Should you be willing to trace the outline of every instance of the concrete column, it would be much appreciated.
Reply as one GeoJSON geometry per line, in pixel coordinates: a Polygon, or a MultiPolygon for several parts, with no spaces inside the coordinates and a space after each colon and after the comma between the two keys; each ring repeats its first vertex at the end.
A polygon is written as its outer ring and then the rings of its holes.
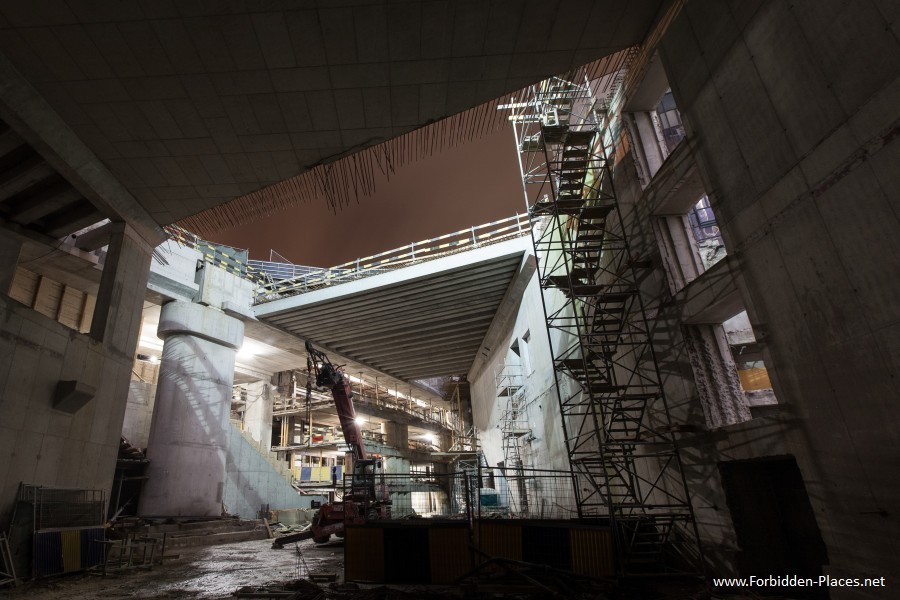
{"type": "Polygon", "coordinates": [[[91,323],[90,336],[94,339],[132,359],[140,332],[141,314],[149,271],[151,248],[126,224],[116,224],[111,234],[91,323]]]}
{"type": "Polygon", "coordinates": [[[384,444],[400,450],[408,450],[408,425],[394,422],[383,422],[381,425],[381,432],[384,437],[384,444]]]}
{"type": "Polygon", "coordinates": [[[406,458],[394,456],[388,456],[383,458],[384,470],[386,474],[409,474],[410,470],[410,461],[406,458]]]}
{"type": "MultiPolygon", "coordinates": [[[[391,512],[394,517],[402,517],[411,514],[413,510],[411,492],[404,489],[404,491],[395,493],[391,493],[391,512]]],[[[409,460],[401,457],[388,456],[383,459],[384,471],[386,475],[404,475],[408,476],[410,472],[410,464],[409,460]]],[[[401,478],[401,481],[406,482],[407,478],[401,478]]],[[[406,486],[401,485],[400,490],[406,486]]]]}
{"type": "Polygon", "coordinates": [[[8,294],[12,282],[14,278],[21,246],[21,241],[7,234],[0,236],[0,293],[4,294],[8,294]]]}
{"type": "Polygon", "coordinates": [[[691,325],[682,328],[694,373],[694,378],[707,424],[711,429],[743,422],[751,419],[749,407],[743,393],[736,367],[733,360],[724,329],[721,325],[691,325]]]}
{"type": "MultiPolygon", "coordinates": [[[[270,385],[265,382],[255,382],[247,385],[247,403],[244,415],[244,423],[245,429],[257,443],[267,450],[271,448],[272,432],[272,397],[270,393],[270,385]]],[[[290,440],[283,440],[282,443],[290,443],[290,440]]]]}
{"type": "Polygon", "coordinates": [[[243,322],[204,305],[182,302],[172,302],[162,307],[157,335],[165,340],[161,361],[156,404],[150,434],[148,480],[141,497],[139,514],[149,516],[216,516],[221,515],[225,476],[231,394],[236,351],[243,341],[243,322]]]}

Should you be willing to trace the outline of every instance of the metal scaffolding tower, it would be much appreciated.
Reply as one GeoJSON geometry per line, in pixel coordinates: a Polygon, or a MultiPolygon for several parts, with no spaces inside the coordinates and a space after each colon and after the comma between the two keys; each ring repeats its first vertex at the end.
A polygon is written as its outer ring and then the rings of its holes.
{"type": "Polygon", "coordinates": [[[649,265],[631,257],[611,175],[608,146],[611,140],[607,112],[593,99],[592,86],[616,87],[616,74],[608,74],[603,82],[591,81],[586,70],[543,81],[503,108],[510,109],[530,217],[546,320],[553,353],[555,379],[579,518],[607,518],[615,533],[621,575],[698,572],[700,559],[697,529],[653,349],[649,324],[640,291],[640,280],[649,265]]]}
{"type": "Polygon", "coordinates": [[[531,430],[526,411],[526,393],[521,365],[513,364],[504,364],[496,375],[497,397],[506,403],[500,420],[505,467],[511,468],[520,468],[526,466],[520,442],[523,437],[530,434],[531,430]]]}
{"type": "Polygon", "coordinates": [[[519,516],[527,515],[529,511],[528,496],[529,479],[526,475],[533,467],[530,457],[523,449],[522,442],[530,437],[532,432],[527,413],[527,402],[525,380],[522,366],[518,364],[503,364],[496,375],[497,396],[506,403],[500,421],[504,459],[503,473],[509,486],[509,502],[511,511],[519,516]]]}

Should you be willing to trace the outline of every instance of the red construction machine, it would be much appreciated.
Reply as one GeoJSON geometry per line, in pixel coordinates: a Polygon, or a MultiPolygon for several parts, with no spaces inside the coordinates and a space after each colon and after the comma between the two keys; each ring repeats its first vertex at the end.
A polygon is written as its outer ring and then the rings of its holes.
{"type": "Polygon", "coordinates": [[[335,367],[324,353],[315,349],[308,340],[305,346],[309,357],[310,379],[314,374],[316,387],[329,388],[334,399],[341,428],[352,459],[352,475],[350,487],[344,491],[342,500],[322,505],[313,521],[311,529],[312,539],[317,543],[326,543],[333,534],[343,538],[345,524],[361,524],[370,520],[390,518],[390,496],[384,479],[383,462],[380,457],[370,457],[366,452],[360,428],[357,422],[350,383],[340,367],[335,367]]]}

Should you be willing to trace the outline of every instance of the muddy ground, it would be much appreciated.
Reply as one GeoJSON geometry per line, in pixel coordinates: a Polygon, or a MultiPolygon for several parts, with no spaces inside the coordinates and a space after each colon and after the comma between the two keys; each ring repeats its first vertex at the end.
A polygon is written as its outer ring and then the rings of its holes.
{"type": "Polygon", "coordinates": [[[19,598],[31,600],[86,600],[123,598],[153,600],[180,598],[197,599],[220,599],[230,598],[239,587],[275,583],[308,576],[307,568],[314,573],[331,572],[342,582],[344,553],[343,542],[334,542],[319,546],[309,540],[300,542],[298,546],[306,567],[302,563],[294,545],[290,545],[281,550],[272,550],[270,540],[255,540],[231,544],[182,550],[178,558],[170,559],[148,571],[140,569],[132,570],[120,574],[103,576],[82,574],[50,578],[22,584],[17,588],[2,588],[0,598],[19,598]]]}
{"type": "MultiPolygon", "coordinates": [[[[182,550],[178,558],[169,559],[150,570],[137,569],[105,576],[86,574],[49,578],[25,583],[16,588],[0,588],[0,598],[28,600],[86,600],[131,599],[154,600],[190,599],[217,600],[234,599],[233,594],[241,587],[282,584],[313,575],[331,573],[336,576],[335,584],[322,583],[319,587],[302,582],[300,597],[306,599],[373,600],[458,600],[466,595],[454,586],[427,587],[413,586],[343,586],[344,548],[342,540],[320,546],[308,540],[277,550],[271,548],[272,540],[255,540],[239,543],[182,550]]],[[[578,600],[694,600],[716,598],[743,600],[757,597],[738,594],[709,594],[699,582],[650,581],[639,585],[604,584],[572,594],[558,593],[554,597],[578,600]]],[[[554,593],[543,594],[539,587],[507,594],[495,589],[477,597],[550,598],[554,593]]]]}

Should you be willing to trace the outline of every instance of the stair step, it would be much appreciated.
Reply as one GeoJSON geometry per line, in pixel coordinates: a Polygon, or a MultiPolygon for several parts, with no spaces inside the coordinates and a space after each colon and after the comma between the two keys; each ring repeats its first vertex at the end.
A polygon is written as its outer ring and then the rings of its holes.
{"type": "Polygon", "coordinates": [[[595,132],[591,130],[570,130],[566,133],[564,142],[567,147],[589,145],[594,138],[595,132]]]}
{"type": "Polygon", "coordinates": [[[564,154],[562,161],[555,163],[555,166],[565,171],[577,170],[583,173],[585,172],[588,164],[587,153],[579,153],[577,154],[564,154]]]}

